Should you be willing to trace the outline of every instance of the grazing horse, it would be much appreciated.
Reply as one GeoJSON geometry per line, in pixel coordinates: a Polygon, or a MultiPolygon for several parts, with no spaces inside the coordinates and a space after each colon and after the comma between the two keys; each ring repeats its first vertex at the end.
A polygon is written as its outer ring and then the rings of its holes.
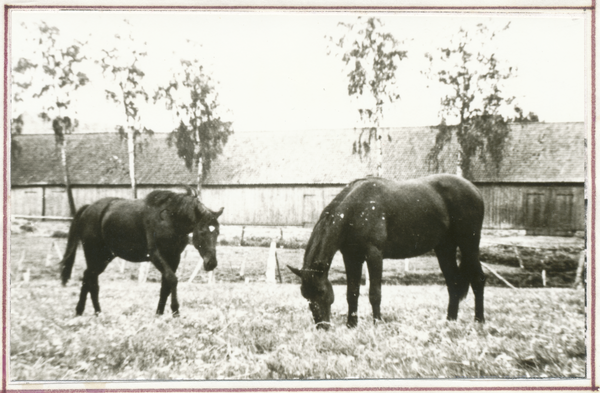
{"type": "Polygon", "coordinates": [[[70,278],[79,241],[82,241],[87,267],[84,273],[79,301],[76,308],[76,315],[82,315],[89,292],[96,314],[100,313],[98,277],[115,257],[134,262],[150,261],[162,273],[162,280],[157,314],[162,315],[169,295],[171,295],[171,308],[174,316],[178,316],[179,306],[177,298],[177,278],[175,274],[180,262],[181,254],[188,243],[188,235],[193,232],[192,243],[202,257],[205,270],[210,271],[217,267],[216,246],[219,229],[218,217],[223,213],[223,207],[217,212],[211,211],[202,204],[193,190],[189,187],[185,195],[162,190],[153,191],[143,200],[132,200],[117,198],[103,198],[90,205],[85,205],[78,210],[70,227],[66,251],[61,264],[61,278],[64,286],[70,278]]]}
{"type": "Polygon", "coordinates": [[[380,319],[382,268],[384,258],[403,259],[421,255],[434,249],[449,292],[447,320],[456,320],[458,311],[459,301],[466,296],[470,284],[475,296],[475,321],[484,322],[484,287],[485,279],[479,259],[479,245],[484,212],[484,206],[481,194],[473,184],[463,178],[452,175],[433,175],[424,178],[400,182],[373,177],[354,181],[342,190],[324,210],[316,224],[307,245],[302,270],[287,266],[302,279],[301,294],[308,300],[317,328],[329,328],[331,303],[335,300],[328,274],[333,257],[338,250],[342,253],[347,277],[348,327],[355,327],[358,321],[357,308],[363,262],[366,260],[370,280],[369,297],[375,321],[380,319]],[[461,252],[461,264],[457,265],[457,246],[461,252]]]}

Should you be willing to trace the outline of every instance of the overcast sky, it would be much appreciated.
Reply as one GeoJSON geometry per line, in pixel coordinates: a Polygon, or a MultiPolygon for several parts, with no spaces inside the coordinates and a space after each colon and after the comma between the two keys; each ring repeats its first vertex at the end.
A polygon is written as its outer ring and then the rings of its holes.
{"type": "MultiPolygon", "coordinates": [[[[353,21],[359,15],[374,15],[380,18],[408,52],[408,57],[402,61],[398,72],[401,100],[385,113],[383,126],[425,126],[438,124],[441,92],[437,86],[420,73],[426,65],[424,54],[448,43],[449,37],[461,27],[483,22],[491,26],[502,26],[511,21],[510,27],[497,39],[497,57],[519,70],[506,88],[506,94],[516,96],[516,103],[527,112],[535,112],[544,122],[562,122],[583,121],[586,80],[585,67],[585,21],[583,13],[492,14],[422,13],[395,12],[377,13],[262,11],[234,12],[180,11],[176,12],[154,11],[138,12],[126,11],[15,11],[11,13],[12,27],[41,20],[60,29],[63,36],[87,40],[93,49],[109,45],[111,36],[120,31],[124,17],[130,21],[136,35],[148,43],[147,73],[149,83],[166,77],[168,61],[187,38],[202,44],[197,56],[218,83],[219,100],[224,111],[222,119],[232,121],[236,132],[267,130],[293,130],[351,128],[357,124],[356,110],[347,95],[347,82],[340,59],[328,54],[328,43],[325,37],[336,33],[338,21],[353,21]]],[[[75,103],[81,122],[109,124],[122,116],[120,109],[105,100],[103,80],[95,80],[93,84],[82,90],[75,103]]],[[[148,108],[143,115],[146,122],[158,131],[171,130],[173,119],[159,108],[148,108]]],[[[12,36],[12,47],[16,55],[19,50],[26,53],[25,36],[15,27],[12,36]]]]}

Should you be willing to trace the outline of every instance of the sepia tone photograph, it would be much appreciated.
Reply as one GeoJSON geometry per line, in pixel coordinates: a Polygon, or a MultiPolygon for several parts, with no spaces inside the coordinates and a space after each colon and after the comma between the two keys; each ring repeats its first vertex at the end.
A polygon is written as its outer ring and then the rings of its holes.
{"type": "Polygon", "coordinates": [[[578,389],[595,387],[594,307],[589,213],[592,118],[592,8],[478,9],[307,7],[47,7],[22,5],[5,7],[6,188],[5,227],[4,387],[9,389],[60,388],[64,389],[144,387],[171,390],[351,389],[382,390],[508,386],[578,389]]]}

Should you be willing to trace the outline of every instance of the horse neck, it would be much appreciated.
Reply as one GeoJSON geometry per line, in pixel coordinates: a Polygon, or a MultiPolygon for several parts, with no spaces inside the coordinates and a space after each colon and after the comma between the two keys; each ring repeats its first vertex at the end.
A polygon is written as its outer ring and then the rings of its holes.
{"type": "Polygon", "coordinates": [[[328,272],[335,254],[339,248],[342,229],[340,223],[333,223],[328,220],[319,220],[315,227],[307,245],[304,261],[303,270],[310,271],[312,270],[317,271],[328,272]]]}
{"type": "Polygon", "coordinates": [[[195,214],[193,210],[187,209],[179,209],[174,212],[174,217],[178,224],[178,229],[187,234],[192,232],[197,222],[195,214]]]}

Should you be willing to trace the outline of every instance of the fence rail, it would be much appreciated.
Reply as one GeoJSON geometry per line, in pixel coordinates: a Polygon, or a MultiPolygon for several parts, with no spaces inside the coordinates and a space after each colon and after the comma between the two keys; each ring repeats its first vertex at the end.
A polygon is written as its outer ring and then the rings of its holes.
{"type": "Polygon", "coordinates": [[[71,221],[72,217],[50,216],[45,216],[23,215],[12,215],[11,218],[14,219],[23,219],[44,220],[65,221],[71,221]]]}

